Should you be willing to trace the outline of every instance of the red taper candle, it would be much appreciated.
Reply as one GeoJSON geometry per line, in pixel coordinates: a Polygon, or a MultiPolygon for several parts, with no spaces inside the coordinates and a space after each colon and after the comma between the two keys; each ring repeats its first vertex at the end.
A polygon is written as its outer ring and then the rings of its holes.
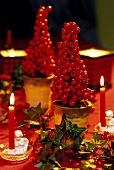
{"type": "Polygon", "coordinates": [[[100,87],[101,85],[100,90],[100,119],[101,127],[105,127],[106,125],[106,120],[105,109],[106,111],[105,106],[106,108],[105,103],[105,89],[104,82],[104,78],[105,77],[101,76],[100,81],[100,87]]]}
{"type": "Polygon", "coordinates": [[[7,31],[6,44],[9,46],[13,45],[12,44],[12,30],[8,29],[7,31]]]}
{"type": "Polygon", "coordinates": [[[15,147],[14,136],[14,132],[15,128],[14,130],[15,126],[15,118],[14,120],[15,114],[14,99],[14,93],[11,93],[10,99],[9,114],[9,123],[8,121],[9,125],[9,149],[14,149],[15,147]]]}

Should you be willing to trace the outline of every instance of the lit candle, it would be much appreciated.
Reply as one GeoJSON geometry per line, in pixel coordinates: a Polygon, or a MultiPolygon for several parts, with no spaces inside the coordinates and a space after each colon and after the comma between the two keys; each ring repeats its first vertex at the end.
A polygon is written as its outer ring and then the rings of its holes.
{"type": "Polygon", "coordinates": [[[9,57],[15,57],[15,52],[13,48],[9,50],[8,49],[9,55],[9,57]]]}
{"type": "Polygon", "coordinates": [[[14,93],[11,93],[10,100],[9,113],[9,149],[14,149],[15,148],[14,141],[14,130],[15,124],[14,117],[15,113],[14,100],[14,93]]]}
{"type": "Polygon", "coordinates": [[[90,49],[84,50],[80,50],[80,54],[83,56],[92,57],[90,58],[95,58],[105,56],[111,54],[112,54],[112,52],[107,50],[104,50],[92,48],[90,49]]]}
{"type": "Polygon", "coordinates": [[[100,119],[101,127],[105,127],[106,125],[106,120],[105,116],[106,118],[105,111],[105,91],[104,82],[104,78],[105,77],[101,76],[100,81],[100,86],[101,84],[100,91],[100,119]]]}
{"type": "Polygon", "coordinates": [[[27,55],[25,51],[23,50],[15,50],[13,47],[12,49],[6,50],[1,50],[0,53],[2,56],[3,57],[25,57],[27,55]]]}

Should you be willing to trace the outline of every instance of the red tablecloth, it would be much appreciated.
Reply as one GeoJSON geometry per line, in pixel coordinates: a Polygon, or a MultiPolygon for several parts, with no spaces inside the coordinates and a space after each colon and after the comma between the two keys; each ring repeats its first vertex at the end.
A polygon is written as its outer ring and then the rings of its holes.
{"type": "MultiPolygon", "coordinates": [[[[32,160],[33,158],[32,152],[28,159],[24,162],[23,162],[16,164],[9,162],[8,162],[4,160],[0,157],[0,169],[3,170],[23,170],[27,169],[28,170],[32,170],[36,169],[38,170],[38,168],[34,168],[35,164],[32,160]]],[[[99,113],[100,107],[100,96],[98,91],[96,94],[96,102],[94,103],[95,109],[95,111],[91,114],[89,115],[88,124],[88,132],[86,136],[84,136],[88,139],[91,139],[92,135],[91,132],[95,131],[94,130],[94,126],[99,123],[100,119],[99,113]]],[[[113,88],[114,81],[113,76],[114,78],[114,60],[113,63],[113,67],[111,81],[112,79],[112,88],[106,90],[106,110],[110,110],[109,109],[114,111],[114,100],[113,96],[114,92],[114,86],[113,88]]],[[[8,125],[6,125],[0,124],[0,144],[7,142],[8,142],[8,125]]]]}

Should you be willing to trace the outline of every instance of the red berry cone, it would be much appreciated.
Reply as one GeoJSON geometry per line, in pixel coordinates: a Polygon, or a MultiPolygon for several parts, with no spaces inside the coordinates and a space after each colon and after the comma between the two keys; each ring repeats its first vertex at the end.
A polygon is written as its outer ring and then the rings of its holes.
{"type": "Polygon", "coordinates": [[[53,73],[54,69],[54,53],[52,47],[52,42],[51,42],[49,30],[48,25],[48,21],[47,16],[48,18],[48,14],[52,9],[52,7],[50,6],[46,6],[48,7],[41,6],[38,11],[36,18],[34,29],[34,33],[33,38],[30,42],[28,47],[26,50],[27,55],[25,58],[25,59],[22,64],[23,72],[24,70],[25,75],[32,77],[47,77],[51,75],[53,73]]]}
{"type": "Polygon", "coordinates": [[[78,26],[75,22],[71,22],[69,23],[65,23],[63,28],[61,38],[62,36],[62,42],[59,42],[58,45],[58,52],[59,56],[56,61],[55,76],[53,80],[53,83],[51,88],[52,92],[52,99],[55,100],[60,100],[60,102],[64,105],[73,107],[77,106],[81,103],[86,103],[87,105],[86,101],[88,101],[92,102],[94,98],[94,91],[88,88],[88,75],[86,70],[86,66],[84,65],[84,61],[80,59],[80,56],[78,42],[78,33],[80,32],[80,28],[78,26]]]}

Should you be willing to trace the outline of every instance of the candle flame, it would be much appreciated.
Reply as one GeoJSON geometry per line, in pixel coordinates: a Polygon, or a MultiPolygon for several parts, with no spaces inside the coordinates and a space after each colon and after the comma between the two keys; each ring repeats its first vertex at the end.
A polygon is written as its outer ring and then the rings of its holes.
{"type": "Polygon", "coordinates": [[[9,52],[9,57],[14,57],[15,55],[15,50],[13,48],[7,52],[9,52]]]}
{"type": "Polygon", "coordinates": [[[100,81],[100,85],[103,86],[104,86],[104,78],[105,77],[101,76],[100,81]]]}
{"type": "Polygon", "coordinates": [[[15,97],[14,98],[14,93],[11,93],[10,100],[10,105],[14,105],[15,97]]]}
{"type": "Polygon", "coordinates": [[[91,48],[89,52],[89,56],[92,57],[96,56],[95,55],[95,51],[94,48],[91,48]]]}
{"type": "Polygon", "coordinates": [[[109,55],[114,53],[114,51],[103,50],[94,48],[89,48],[91,49],[81,50],[80,49],[80,54],[83,56],[85,56],[93,58],[98,58],[104,56],[109,55]]]}
{"type": "Polygon", "coordinates": [[[7,50],[1,50],[0,53],[3,57],[23,57],[27,55],[25,51],[26,50],[16,50],[12,48],[13,49],[7,50]]]}

